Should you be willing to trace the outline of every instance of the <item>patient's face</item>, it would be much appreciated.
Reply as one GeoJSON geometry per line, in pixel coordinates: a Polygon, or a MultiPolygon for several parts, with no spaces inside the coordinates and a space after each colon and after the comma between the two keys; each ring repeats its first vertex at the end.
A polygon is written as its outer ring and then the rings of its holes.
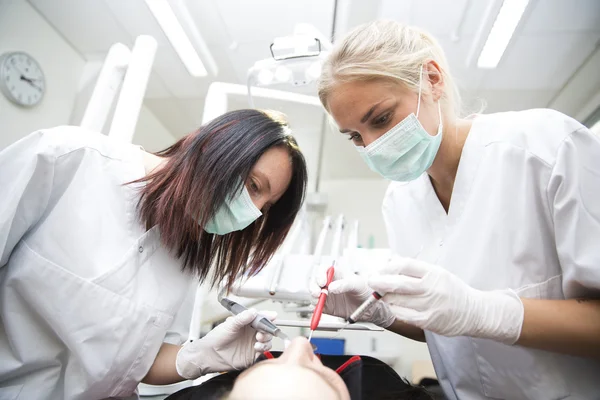
{"type": "Polygon", "coordinates": [[[350,396],[343,380],[335,371],[323,365],[318,357],[314,355],[312,347],[306,338],[299,337],[294,339],[288,347],[279,358],[263,361],[243,372],[237,379],[230,395],[231,399],[259,399],[263,400],[287,398],[297,400],[303,399],[312,400],[316,399],[331,400],[349,400],[350,396]]]}

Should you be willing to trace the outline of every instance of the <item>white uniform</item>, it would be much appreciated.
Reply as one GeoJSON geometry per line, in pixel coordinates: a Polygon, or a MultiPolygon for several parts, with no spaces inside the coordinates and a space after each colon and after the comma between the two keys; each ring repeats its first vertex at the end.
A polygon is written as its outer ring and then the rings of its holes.
{"type": "MultiPolygon", "coordinates": [[[[444,267],[473,287],[482,290],[513,288],[523,297],[545,299],[565,299],[600,296],[600,140],[576,121],[555,111],[539,109],[480,116],[474,120],[461,157],[448,214],[443,209],[426,174],[410,183],[392,182],[382,205],[392,250],[402,256],[415,257],[444,267]]],[[[508,346],[494,341],[464,337],[449,338],[425,332],[437,375],[448,399],[500,399],[515,400],[600,399],[600,362],[515,346],[508,346]]]]}
{"type": "Polygon", "coordinates": [[[105,136],[74,127],[60,127],[31,134],[0,153],[0,343],[0,399],[94,399],[135,396],[137,384],[149,370],[175,316],[194,279],[180,271],[180,263],[161,247],[156,227],[146,231],[136,217],[137,192],[133,186],[123,184],[145,176],[141,150],[133,145],[113,142],[105,136]]]}

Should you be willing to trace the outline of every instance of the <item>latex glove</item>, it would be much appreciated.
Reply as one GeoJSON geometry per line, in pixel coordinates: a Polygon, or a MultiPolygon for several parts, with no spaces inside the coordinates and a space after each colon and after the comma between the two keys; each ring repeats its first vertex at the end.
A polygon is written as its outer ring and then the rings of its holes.
{"type": "Polygon", "coordinates": [[[369,285],[380,293],[387,293],[383,298],[398,319],[426,330],[445,336],[467,336],[492,339],[513,345],[519,338],[524,318],[524,307],[518,295],[512,290],[481,291],[473,288],[448,271],[438,266],[414,259],[395,257],[389,264],[369,279],[369,285]]]}
{"type": "MultiPolygon", "coordinates": [[[[213,372],[220,372],[237,369],[243,369],[253,364],[259,352],[268,351],[271,347],[272,335],[257,331],[249,325],[259,313],[254,309],[248,309],[235,316],[230,317],[199,340],[187,343],[179,350],[176,360],[176,368],[179,375],[187,379],[195,379],[205,374],[213,372]]],[[[266,316],[271,320],[275,319],[277,313],[260,311],[262,315],[266,316]]]]}
{"type": "MultiPolygon", "coordinates": [[[[356,274],[348,274],[346,277],[341,269],[335,269],[334,277],[329,286],[329,293],[325,303],[323,313],[343,318],[348,318],[364,301],[370,297],[373,291],[367,284],[366,279],[356,274]]],[[[387,305],[383,302],[379,301],[363,314],[358,320],[362,322],[370,322],[383,328],[387,328],[394,322],[395,318],[387,305]]],[[[315,300],[319,297],[321,289],[326,283],[326,272],[329,267],[329,264],[324,268],[320,268],[311,282],[309,288],[312,296],[315,300]]]]}

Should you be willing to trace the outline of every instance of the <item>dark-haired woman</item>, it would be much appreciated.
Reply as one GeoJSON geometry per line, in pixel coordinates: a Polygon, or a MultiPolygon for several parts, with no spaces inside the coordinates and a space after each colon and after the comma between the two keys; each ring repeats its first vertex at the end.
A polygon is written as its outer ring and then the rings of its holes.
{"type": "Polygon", "coordinates": [[[0,398],[34,398],[93,399],[133,396],[138,383],[164,384],[194,378],[207,372],[246,367],[254,361],[255,350],[268,350],[271,338],[256,333],[248,326],[256,311],[248,311],[228,320],[203,338],[182,347],[163,343],[182,301],[198,280],[215,282],[262,268],[283,241],[302,203],[307,177],[305,162],[284,121],[272,114],[254,110],[239,110],[222,115],[161,153],[151,154],[131,144],[116,142],[105,136],[74,127],[61,127],[35,132],[0,152],[0,398]]]}

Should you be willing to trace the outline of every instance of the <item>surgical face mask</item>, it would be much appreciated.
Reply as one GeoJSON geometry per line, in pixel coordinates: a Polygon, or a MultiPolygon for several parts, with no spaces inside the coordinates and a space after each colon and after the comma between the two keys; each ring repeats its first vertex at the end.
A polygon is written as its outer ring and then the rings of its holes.
{"type": "Polygon", "coordinates": [[[420,72],[418,104],[416,114],[412,113],[372,143],[365,147],[355,146],[363,159],[371,169],[386,178],[395,181],[410,181],[417,178],[430,168],[437,154],[441,141],[443,128],[440,103],[438,101],[439,123],[437,134],[433,137],[427,132],[418,120],[421,96],[421,84],[422,66],[420,72]]]}
{"type": "Polygon", "coordinates": [[[223,235],[236,231],[242,230],[248,226],[262,215],[261,211],[256,207],[252,201],[248,191],[244,185],[242,185],[242,190],[237,193],[232,197],[228,197],[224,203],[219,208],[215,214],[204,227],[205,231],[212,234],[223,235]]]}

